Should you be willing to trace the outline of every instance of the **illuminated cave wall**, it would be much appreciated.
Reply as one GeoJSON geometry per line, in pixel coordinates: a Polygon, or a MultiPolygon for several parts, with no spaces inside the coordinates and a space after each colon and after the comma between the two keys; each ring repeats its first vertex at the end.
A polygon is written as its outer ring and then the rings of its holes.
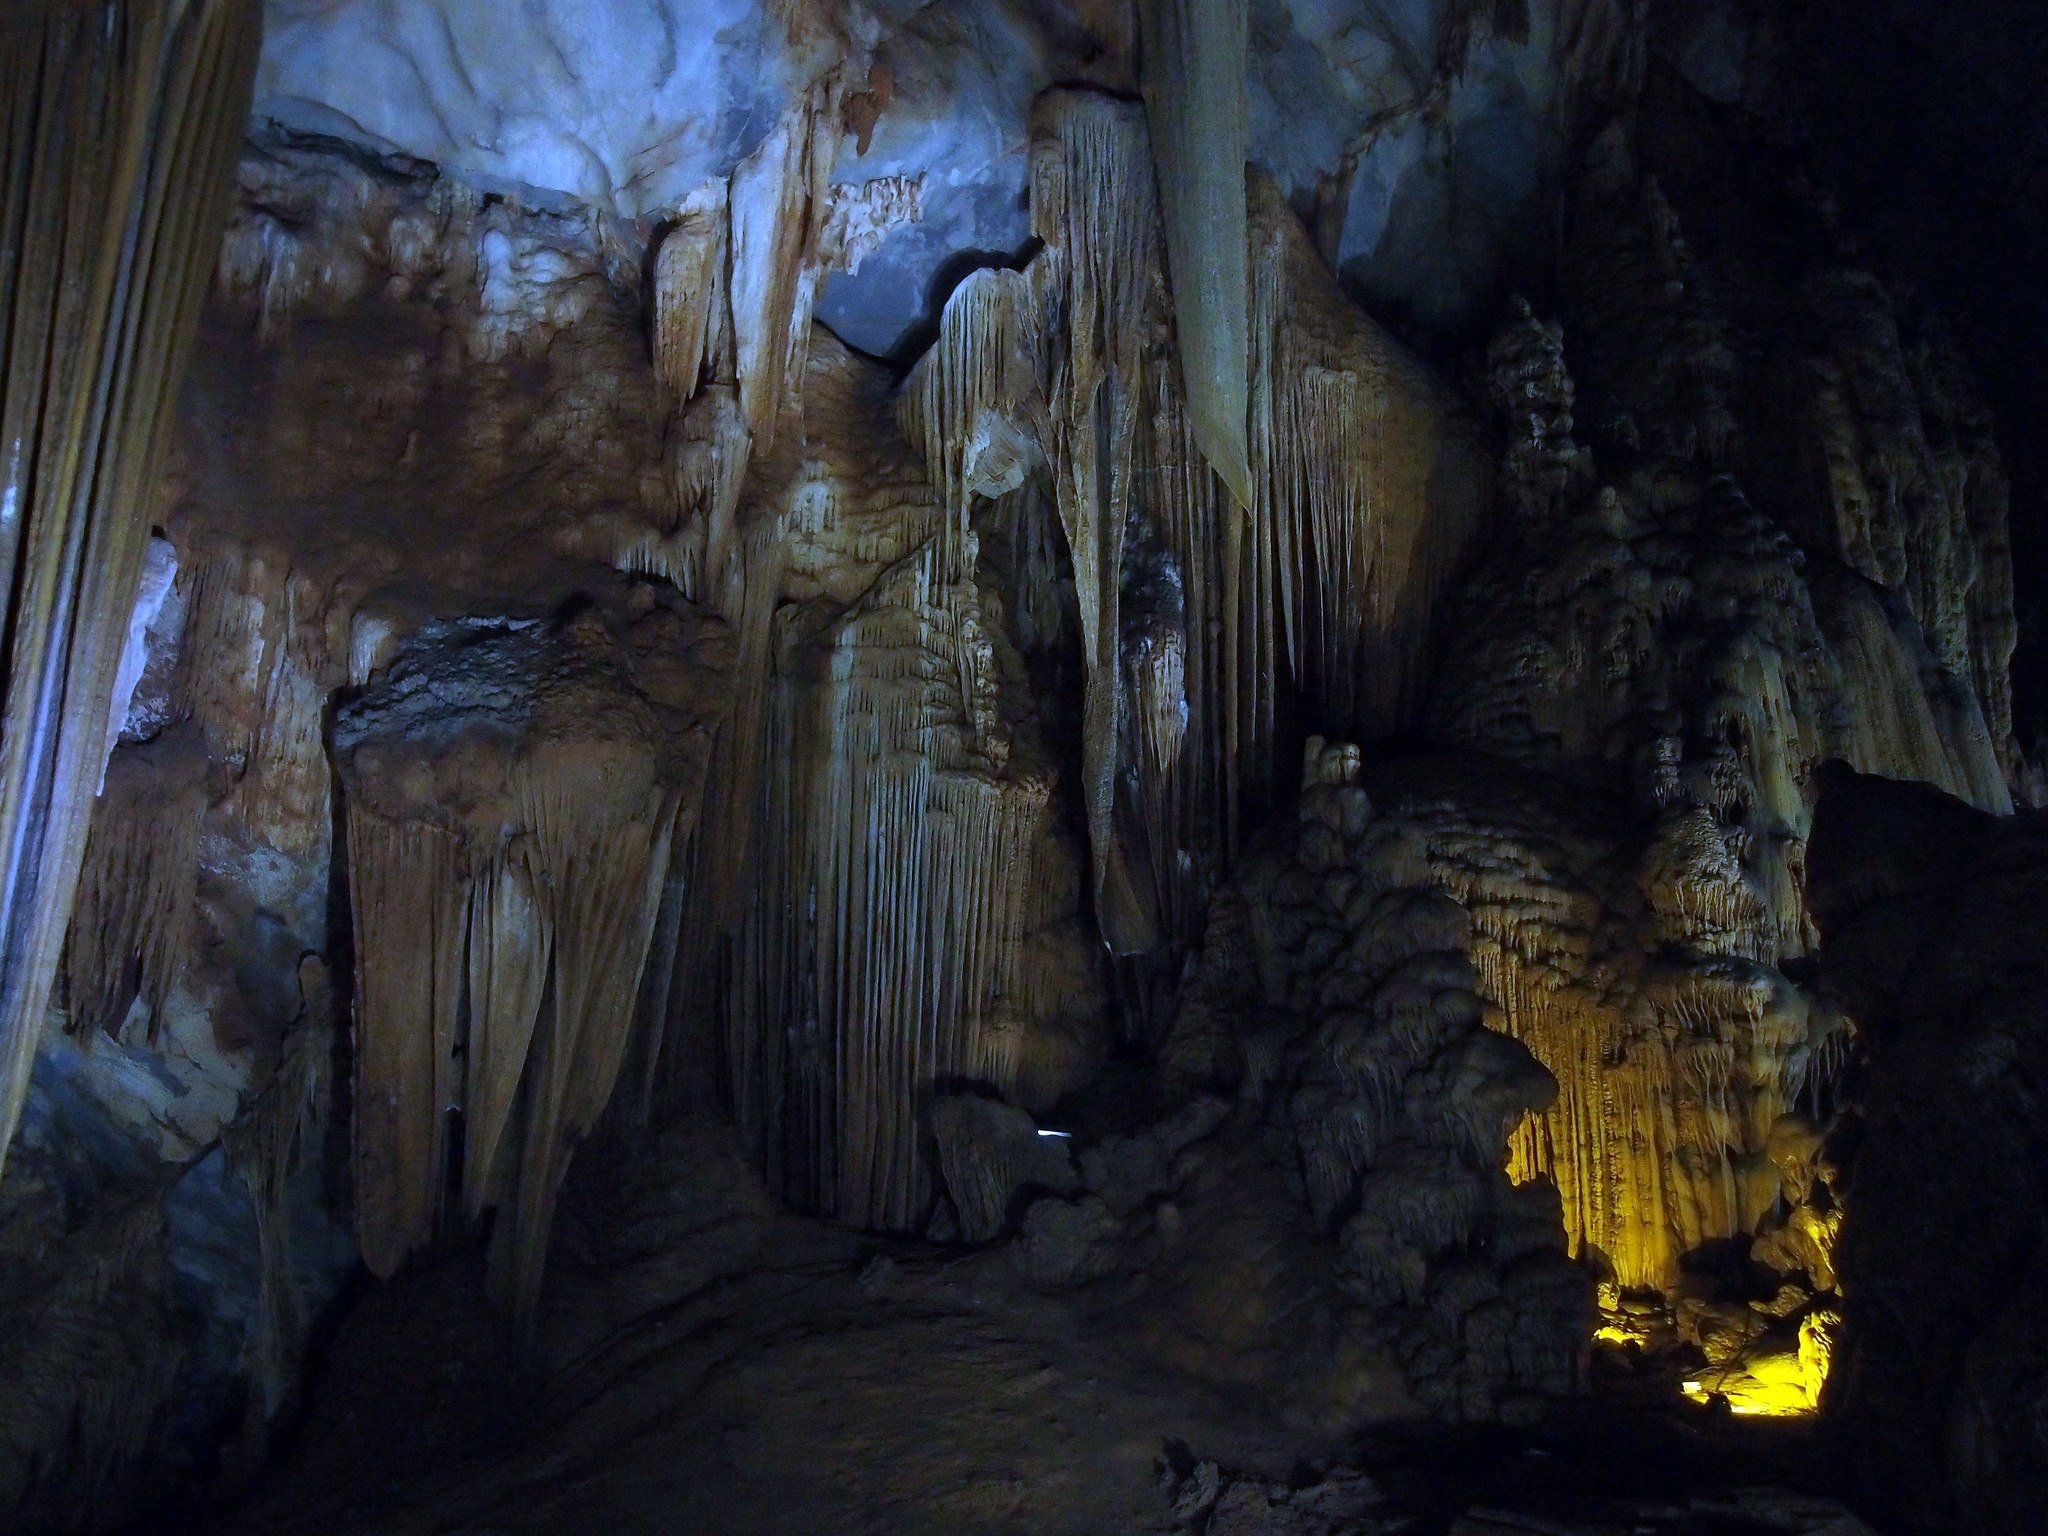
{"type": "MultiPolygon", "coordinates": [[[[286,1402],[307,1325],[357,1255],[381,1278],[484,1238],[500,1300],[530,1321],[563,1171],[681,1113],[729,1113],[772,1190],[798,1209],[893,1232],[1015,1241],[1048,1287],[1156,1269],[1169,1321],[1137,1330],[1187,1370],[1349,1416],[1507,1417],[1579,1380],[1594,1281],[1617,1329],[1627,1291],[1653,1291],[1721,1374],[1808,1368],[1834,1313],[1829,1180],[1812,1138],[1855,1025],[1810,985],[1809,770],[1832,756],[2011,811],[2013,606],[2004,479],[1965,366],[1938,323],[1859,266],[1811,189],[1753,168],[1735,192],[1715,180],[1768,87],[1769,28],[1730,38],[1609,0],[1429,5],[1338,29],[1318,6],[1212,3],[827,7],[635,7],[600,39],[533,11],[274,0],[249,135],[155,520],[161,592],[135,625],[145,663],[85,849],[78,914],[1,1196],[55,1294],[138,1294],[189,1313],[95,1370],[160,1397],[174,1374],[262,1384],[242,1445],[286,1402]],[[1063,1164],[1016,1151],[1020,1126],[1086,1098],[1110,1056],[1152,1064],[1158,1115],[1063,1164]],[[1689,1293],[1682,1261],[1716,1239],[1751,1239],[1788,1291],[1770,1316],[1689,1293]],[[1294,1332],[1252,1376],[1202,1297],[1270,1246],[1254,1316],[1294,1332]],[[1169,1191],[1192,1213],[1176,1233],[1149,1210],[1169,1191]]],[[[0,1497],[47,1497],[42,1424],[16,1413],[0,1497]]],[[[123,1478],[220,1429],[143,1424],[108,1456],[123,1478]]]]}

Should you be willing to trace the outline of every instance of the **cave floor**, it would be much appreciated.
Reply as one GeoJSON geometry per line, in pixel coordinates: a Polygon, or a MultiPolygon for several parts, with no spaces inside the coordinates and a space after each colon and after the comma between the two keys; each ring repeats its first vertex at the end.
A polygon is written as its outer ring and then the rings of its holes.
{"type": "Polygon", "coordinates": [[[358,1533],[683,1533],[729,1536],[1060,1536],[1449,1533],[1453,1536],[1735,1536],[1769,1531],[1864,1536],[1871,1531],[1825,1500],[1756,1489],[1824,1489],[1824,1469],[1799,1425],[1719,1422],[1686,1404],[1646,1405],[1611,1392],[1583,1399],[1540,1427],[1518,1432],[1393,1431],[1344,1441],[1271,1418],[1134,1357],[1102,1321],[1015,1285],[1000,1254],[972,1255],[878,1239],[777,1211],[719,1130],[674,1133],[636,1177],[569,1192],[534,1346],[518,1359],[485,1302],[481,1262],[467,1256],[428,1266],[362,1298],[341,1322],[309,1382],[297,1433],[237,1506],[192,1526],[233,1536],[358,1533]]]}

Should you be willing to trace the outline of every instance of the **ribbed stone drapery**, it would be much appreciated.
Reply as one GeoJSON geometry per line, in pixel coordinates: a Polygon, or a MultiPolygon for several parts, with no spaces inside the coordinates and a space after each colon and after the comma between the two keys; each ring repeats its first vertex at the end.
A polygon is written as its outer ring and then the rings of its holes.
{"type": "Polygon", "coordinates": [[[112,690],[149,534],[151,491],[219,241],[262,34],[258,0],[7,0],[0,12],[0,577],[5,577],[0,672],[0,1159],[13,1135],[72,905],[92,802],[105,761],[112,690]]]}

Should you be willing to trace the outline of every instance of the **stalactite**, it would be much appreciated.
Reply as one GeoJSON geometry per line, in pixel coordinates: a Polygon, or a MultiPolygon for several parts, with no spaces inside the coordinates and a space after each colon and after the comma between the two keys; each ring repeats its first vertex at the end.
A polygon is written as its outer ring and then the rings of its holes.
{"type": "Polygon", "coordinates": [[[205,757],[194,731],[174,730],[154,740],[115,751],[92,820],[65,957],[66,1003],[73,1029],[117,1032],[138,994],[156,1021],[187,954],[193,924],[199,836],[205,789],[205,757]]]}
{"type": "Polygon", "coordinates": [[[787,110],[763,143],[734,170],[730,186],[730,300],[740,405],[757,450],[765,451],[773,442],[783,419],[798,408],[819,267],[819,242],[829,205],[829,179],[839,132],[836,85],[814,86],[803,101],[787,110]]]}
{"type": "Polygon", "coordinates": [[[470,1212],[497,1206],[493,1290],[524,1326],[534,1318],[555,1199],[574,1144],[598,1122],[623,1063],[676,828],[696,818],[722,650],[694,620],[655,605],[617,637],[593,612],[546,630],[530,623],[430,635],[337,717],[333,747],[345,786],[357,978],[357,1226],[366,1263],[386,1277],[435,1236],[449,1193],[451,1112],[461,1110],[465,1129],[460,1190],[470,1212]]]}
{"type": "Polygon", "coordinates": [[[1781,937],[1766,894],[1727,845],[1728,832],[1701,808],[1670,811],[1640,844],[1619,843],[1597,808],[1576,807],[1559,786],[1434,762],[1388,773],[1376,787],[1386,811],[1416,828],[1404,868],[1454,897],[1472,918],[1471,955],[1482,994],[1499,1009],[1498,1028],[1527,1046],[1559,1081],[1557,1102],[1516,1128],[1510,1140],[1510,1174],[1519,1182],[1554,1179],[1574,1249],[1597,1252],[1623,1287],[1672,1284],[1681,1255],[1712,1239],[1747,1237],[1776,1204],[1779,1189],[1764,1154],[1776,1121],[1794,1107],[1816,1063],[1838,1048],[1845,1021],[1774,969],[1781,937]]]}
{"type": "Polygon", "coordinates": [[[1248,109],[1245,85],[1248,20],[1245,0],[1146,0],[1141,9],[1144,50],[1144,85],[1177,321],[1177,340],[1196,442],[1241,508],[1252,505],[1252,480],[1246,436],[1249,284],[1246,269],[1247,230],[1244,169],[1248,151],[1248,109]]]}
{"type": "Polygon", "coordinates": [[[463,1203],[467,1214],[475,1216],[503,1201],[511,1181],[506,1150],[523,1074],[546,994],[550,953],[537,890],[544,879],[528,837],[508,843],[498,858],[478,868],[471,882],[467,918],[468,1045],[464,1105],[463,1203]]]}
{"type": "Polygon", "coordinates": [[[724,1097],[774,1186],[800,1206],[871,1225],[913,1230],[926,1218],[930,1187],[922,1115],[934,1084],[958,1078],[1011,1086],[1022,918],[1049,781],[1018,734],[1002,639],[984,623],[974,534],[933,489],[890,417],[914,418],[910,402],[891,399],[885,377],[819,330],[808,348],[802,436],[783,439],[761,464],[736,555],[738,708],[719,738],[705,824],[674,876],[692,895],[678,915],[673,978],[664,988],[664,1079],[686,1098],[724,1097]]]}
{"type": "Polygon", "coordinates": [[[140,572],[158,463],[226,206],[260,38],[260,9],[246,0],[169,4],[135,0],[29,0],[0,21],[0,73],[9,97],[0,114],[0,331],[7,348],[0,390],[0,497],[8,507],[0,559],[8,574],[6,701],[0,732],[0,829],[6,840],[5,880],[0,882],[0,1159],[12,1134],[72,905],[92,794],[105,764],[110,700],[140,572]]]}
{"type": "Polygon", "coordinates": [[[719,319],[727,308],[727,189],[724,181],[713,181],[693,194],[678,213],[675,225],[663,236],[654,263],[655,367],[664,384],[684,403],[694,399],[703,381],[704,372],[717,358],[719,319]]]}
{"type": "Polygon", "coordinates": [[[1125,672],[1131,695],[1142,833],[1168,935],[1177,947],[1191,946],[1206,920],[1209,892],[1239,845],[1241,814],[1258,814],[1266,774],[1263,762],[1233,732],[1246,609],[1232,600],[1228,579],[1244,537],[1245,517],[1193,444],[1191,419],[1167,370],[1154,368],[1148,378],[1148,437],[1153,467],[1140,480],[1151,492],[1147,508],[1157,542],[1138,594],[1144,597],[1125,672]]]}
{"type": "Polygon", "coordinates": [[[1210,891],[1236,845],[1241,814],[1258,815],[1274,796],[1271,767],[1284,695],[1304,695],[1316,720],[1375,737],[1403,728],[1417,711],[1434,609],[1481,525],[1487,501],[1476,427],[1437,384],[1339,293],[1277,193],[1260,181],[1250,191],[1250,497],[1234,498],[1208,458],[1189,381],[1215,372],[1164,291],[1174,223],[1162,220],[1143,117],[1129,103],[1064,89],[1041,97],[1033,117],[1032,224],[1045,246],[1021,274],[978,272],[950,297],[935,345],[912,372],[900,409],[940,491],[963,525],[977,503],[1008,545],[1013,615],[1028,616],[1031,643],[1054,641],[1060,576],[1037,541],[1034,466],[1042,457],[1071,569],[1084,683],[1082,766],[1097,916],[1112,953],[1157,956],[1169,974],[1200,931],[1210,891]]]}
{"type": "Polygon", "coordinates": [[[1016,982],[1024,883],[1048,785],[987,753],[1009,743],[975,731],[957,687],[962,601],[920,565],[888,576],[862,608],[816,639],[784,632],[768,752],[797,770],[771,793],[763,825],[780,850],[771,862],[789,884],[766,898],[764,960],[776,968],[740,981],[761,997],[734,1017],[743,1027],[730,1049],[754,1091],[738,1094],[747,1124],[803,1203],[864,1225],[901,1229],[916,1225],[930,1196],[921,1115],[932,1084],[971,1078],[1012,1089],[1011,1063],[984,1043],[1016,982]],[[760,1029],[778,997],[789,1032],[760,1029]]]}
{"type": "MultiPolygon", "coordinates": [[[[528,781],[522,823],[532,828],[552,907],[543,930],[552,942],[552,996],[544,999],[550,1028],[531,1058],[537,1069],[528,1098],[513,1233],[519,1256],[515,1272],[499,1284],[506,1299],[528,1314],[537,1299],[549,1225],[570,1150],[595,1125],[613,1091],[625,1054],[680,807],[674,788],[648,795],[630,817],[594,834],[589,818],[595,783],[559,770],[553,775],[528,781]]],[[[601,774],[596,782],[611,788],[622,775],[601,774]]],[[[503,1036],[491,1042],[494,1051],[511,1048],[503,1036]]]]}
{"type": "Polygon", "coordinates": [[[357,970],[356,982],[354,1176],[355,1219],[364,1260],[373,1273],[387,1279],[432,1238],[442,1217],[448,1111],[458,1102],[456,1044],[462,884],[458,850],[450,835],[438,827],[390,821],[352,807],[347,818],[347,853],[357,970]]]}
{"type": "Polygon", "coordinates": [[[1844,706],[1820,756],[1839,756],[1860,770],[1929,782],[1972,803],[2002,813],[2013,807],[1994,737],[1977,699],[1958,687],[1947,686],[1916,637],[1901,633],[1875,590],[1850,578],[1817,584],[1816,610],[1837,673],[1844,706]]]}
{"type": "MultiPolygon", "coordinates": [[[[1419,711],[1437,603],[1483,529],[1489,502],[1477,426],[1428,372],[1340,293],[1269,182],[1255,183],[1253,462],[1255,511],[1242,598],[1267,629],[1256,643],[1284,638],[1288,669],[1322,725],[1345,734],[1376,738],[1399,731],[1419,711]]],[[[1249,685],[1241,710],[1269,734],[1278,665],[1239,668],[1249,685]]]]}
{"type": "Polygon", "coordinates": [[[951,294],[942,312],[938,337],[913,370],[899,398],[897,414],[905,434],[918,449],[949,517],[941,537],[949,570],[960,570],[960,549],[977,502],[1016,492],[1043,455],[1037,443],[1044,410],[1036,376],[1037,318],[1029,280],[1019,272],[985,268],[970,274],[951,294]]]}
{"type": "Polygon", "coordinates": [[[1136,428],[1143,391],[1148,300],[1159,262],[1156,202],[1150,194],[1144,127],[1137,109],[1093,94],[1056,91],[1039,101],[1033,125],[1032,227],[1045,246],[1032,269],[1042,313],[1055,316],[1044,366],[1057,505],[1072,559],[1084,668],[1082,793],[1088,819],[1098,922],[1113,953],[1141,953],[1157,941],[1154,918],[1125,864],[1117,838],[1114,813],[1123,688],[1119,655],[1123,549],[1129,501],[1136,493],[1136,428]]]}
{"type": "Polygon", "coordinates": [[[1981,422],[1971,422],[1973,393],[1944,336],[1916,334],[1891,293],[1870,272],[1836,270],[1815,274],[1803,294],[1820,337],[1807,366],[1814,434],[1831,472],[1828,485],[1844,557],[1861,575],[1901,596],[1941,670],[1977,685],[1992,738],[2003,759],[2010,759],[2008,685],[2013,633],[2005,620],[2010,582],[2006,497],[1997,451],[1981,422]]]}

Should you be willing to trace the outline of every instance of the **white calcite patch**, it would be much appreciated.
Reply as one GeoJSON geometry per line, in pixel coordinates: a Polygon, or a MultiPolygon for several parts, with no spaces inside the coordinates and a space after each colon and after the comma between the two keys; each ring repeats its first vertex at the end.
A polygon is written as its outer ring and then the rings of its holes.
{"type": "MultiPolygon", "coordinates": [[[[176,553],[167,539],[152,535],[146,547],[138,590],[112,693],[106,751],[108,759],[128,727],[139,686],[157,653],[176,646],[176,632],[162,622],[178,569],[176,553]]],[[[101,786],[103,790],[105,763],[103,759],[101,786]]]]}
{"type": "Polygon", "coordinates": [[[254,112],[294,127],[335,134],[430,160],[480,183],[553,194],[629,217],[671,206],[708,176],[726,172],[774,123],[801,65],[758,0],[270,0],[254,112]]]}

